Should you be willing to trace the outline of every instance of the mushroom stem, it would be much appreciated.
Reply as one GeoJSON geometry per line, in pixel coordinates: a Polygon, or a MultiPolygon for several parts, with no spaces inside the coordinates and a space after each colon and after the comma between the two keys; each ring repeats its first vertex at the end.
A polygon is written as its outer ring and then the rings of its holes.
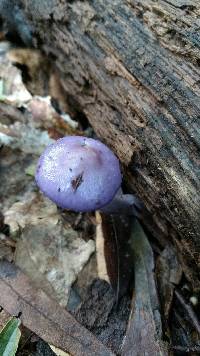
{"type": "Polygon", "coordinates": [[[123,194],[122,190],[120,187],[119,189],[111,202],[105,206],[100,209],[103,213],[110,214],[118,214],[133,215],[137,217],[141,216],[140,215],[140,209],[141,211],[143,205],[142,204],[140,200],[135,196],[131,194],[123,194]]]}

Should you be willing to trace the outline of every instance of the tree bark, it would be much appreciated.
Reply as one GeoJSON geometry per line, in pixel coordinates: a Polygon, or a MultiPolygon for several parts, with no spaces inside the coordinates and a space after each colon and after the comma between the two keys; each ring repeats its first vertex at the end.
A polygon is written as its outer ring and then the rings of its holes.
{"type": "Polygon", "coordinates": [[[98,0],[78,1],[48,0],[39,2],[35,0],[16,1],[22,9],[24,20],[32,32],[35,45],[43,49],[53,62],[59,73],[63,88],[67,95],[88,118],[97,135],[113,149],[121,160],[125,177],[131,190],[137,193],[151,214],[155,226],[159,227],[160,234],[170,239],[176,246],[187,276],[196,288],[200,287],[199,273],[200,267],[200,122],[200,43],[199,26],[200,4],[193,0],[98,0]]]}

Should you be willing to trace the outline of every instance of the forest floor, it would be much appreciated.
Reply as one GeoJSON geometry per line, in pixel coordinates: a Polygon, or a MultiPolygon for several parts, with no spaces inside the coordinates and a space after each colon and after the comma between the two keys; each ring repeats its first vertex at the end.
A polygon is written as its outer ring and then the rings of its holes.
{"type": "Polygon", "coordinates": [[[38,311],[35,301],[35,290],[43,292],[53,300],[55,310],[59,313],[61,307],[73,315],[81,325],[91,331],[100,342],[114,354],[123,355],[161,355],[200,355],[200,296],[192,290],[190,283],[185,277],[173,246],[169,245],[163,250],[151,234],[144,230],[136,219],[125,216],[105,216],[99,212],[89,213],[75,213],[59,209],[39,192],[34,177],[37,161],[46,146],[61,137],[68,135],[96,136],[82,113],[78,113],[73,106],[69,107],[60,85],[58,76],[51,67],[46,59],[39,51],[18,47],[6,40],[2,32],[0,46],[0,236],[0,268],[20,270],[20,279],[6,280],[6,285],[17,291],[16,298],[10,298],[2,292],[5,285],[4,275],[0,272],[0,329],[14,315],[22,319],[20,339],[17,356],[62,355],[68,354],[52,347],[51,340],[53,333],[58,333],[59,324],[50,318],[48,322],[49,328],[45,332],[41,326],[42,310],[47,307],[47,315],[51,315],[52,309],[45,306],[45,299],[40,299],[42,309],[38,311]],[[15,304],[28,299],[29,303],[28,315],[24,310],[15,309],[15,304]]]}

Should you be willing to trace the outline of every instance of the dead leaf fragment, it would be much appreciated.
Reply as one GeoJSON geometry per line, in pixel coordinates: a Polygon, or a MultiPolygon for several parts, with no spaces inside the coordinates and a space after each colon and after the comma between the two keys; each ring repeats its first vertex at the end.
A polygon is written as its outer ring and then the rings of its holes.
{"type": "Polygon", "coordinates": [[[15,256],[15,262],[38,286],[42,284],[45,292],[58,300],[62,305],[66,305],[70,289],[72,284],[76,279],[78,274],[89,259],[95,248],[94,241],[90,239],[86,242],[80,238],[78,232],[69,227],[65,228],[62,223],[60,215],[58,213],[56,205],[39,193],[32,192],[26,194],[22,199],[5,212],[5,222],[10,228],[10,232],[12,236],[20,235],[21,238],[17,240],[15,256]]]}
{"type": "Polygon", "coordinates": [[[169,316],[175,285],[178,285],[181,279],[182,273],[182,269],[177,257],[176,253],[172,245],[168,245],[162,252],[160,256],[158,257],[156,267],[156,273],[161,304],[163,310],[164,316],[164,320],[167,321],[169,316]]]}
{"type": "Polygon", "coordinates": [[[70,356],[70,354],[63,351],[53,346],[54,345],[49,345],[53,352],[58,356],[70,356]]]}
{"type": "Polygon", "coordinates": [[[132,273],[133,264],[132,261],[132,257],[130,253],[130,247],[129,243],[130,233],[130,217],[125,215],[110,215],[102,213],[100,214],[101,218],[97,215],[97,221],[101,221],[97,224],[96,235],[97,265],[98,269],[99,277],[109,282],[115,291],[117,300],[121,296],[126,293],[132,273]]]}
{"type": "Polygon", "coordinates": [[[122,356],[139,356],[143,355],[156,356],[166,355],[167,354],[161,340],[162,336],[162,327],[157,294],[154,276],[154,259],[151,247],[142,229],[137,221],[133,222],[132,239],[132,247],[134,255],[135,279],[135,288],[133,300],[133,305],[130,317],[129,323],[122,350],[122,356]]]}
{"type": "Polygon", "coordinates": [[[56,205],[52,203],[49,199],[45,198],[41,193],[28,192],[24,196],[20,201],[13,204],[10,209],[4,212],[5,220],[5,224],[9,225],[11,235],[15,235],[22,229],[24,229],[26,225],[37,225],[42,222],[47,225],[50,223],[52,227],[57,224],[59,217],[56,205]]]}
{"type": "Polygon", "coordinates": [[[0,241],[0,259],[5,258],[11,261],[13,257],[13,254],[12,249],[9,245],[8,247],[4,241],[0,241]]]}
{"type": "Polygon", "coordinates": [[[13,150],[7,147],[3,147],[0,152],[0,178],[1,182],[0,187],[0,208],[3,213],[9,209],[15,202],[21,199],[25,192],[30,191],[34,189],[33,178],[28,176],[24,173],[28,165],[30,165],[30,162],[33,162],[33,157],[22,152],[17,150],[13,150]]]}
{"type": "Polygon", "coordinates": [[[29,225],[24,229],[16,248],[15,261],[18,266],[33,280],[39,285],[44,278],[46,282],[42,284],[44,289],[47,294],[51,295],[51,290],[49,287],[49,283],[53,290],[53,294],[56,299],[61,305],[66,306],[71,286],[76,279],[78,274],[86,263],[91,255],[94,251],[94,242],[90,240],[86,242],[78,237],[78,233],[72,229],[64,229],[62,225],[60,224],[53,226],[51,224],[47,225],[42,223],[35,225],[29,225]]]}

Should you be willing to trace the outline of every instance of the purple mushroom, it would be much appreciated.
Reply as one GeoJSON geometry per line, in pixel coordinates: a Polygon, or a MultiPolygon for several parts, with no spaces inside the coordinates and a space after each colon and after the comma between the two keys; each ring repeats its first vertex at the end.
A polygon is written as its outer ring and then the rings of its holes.
{"type": "Polygon", "coordinates": [[[110,149],[100,141],[80,136],[68,136],[58,140],[52,145],[48,146],[40,158],[38,163],[36,175],[36,182],[43,193],[60,207],[71,210],[85,212],[99,209],[103,210],[105,206],[105,212],[111,213],[118,213],[121,209],[130,211],[130,206],[134,214],[134,205],[138,205],[133,195],[122,195],[120,188],[122,179],[120,170],[119,161],[110,149]]]}

